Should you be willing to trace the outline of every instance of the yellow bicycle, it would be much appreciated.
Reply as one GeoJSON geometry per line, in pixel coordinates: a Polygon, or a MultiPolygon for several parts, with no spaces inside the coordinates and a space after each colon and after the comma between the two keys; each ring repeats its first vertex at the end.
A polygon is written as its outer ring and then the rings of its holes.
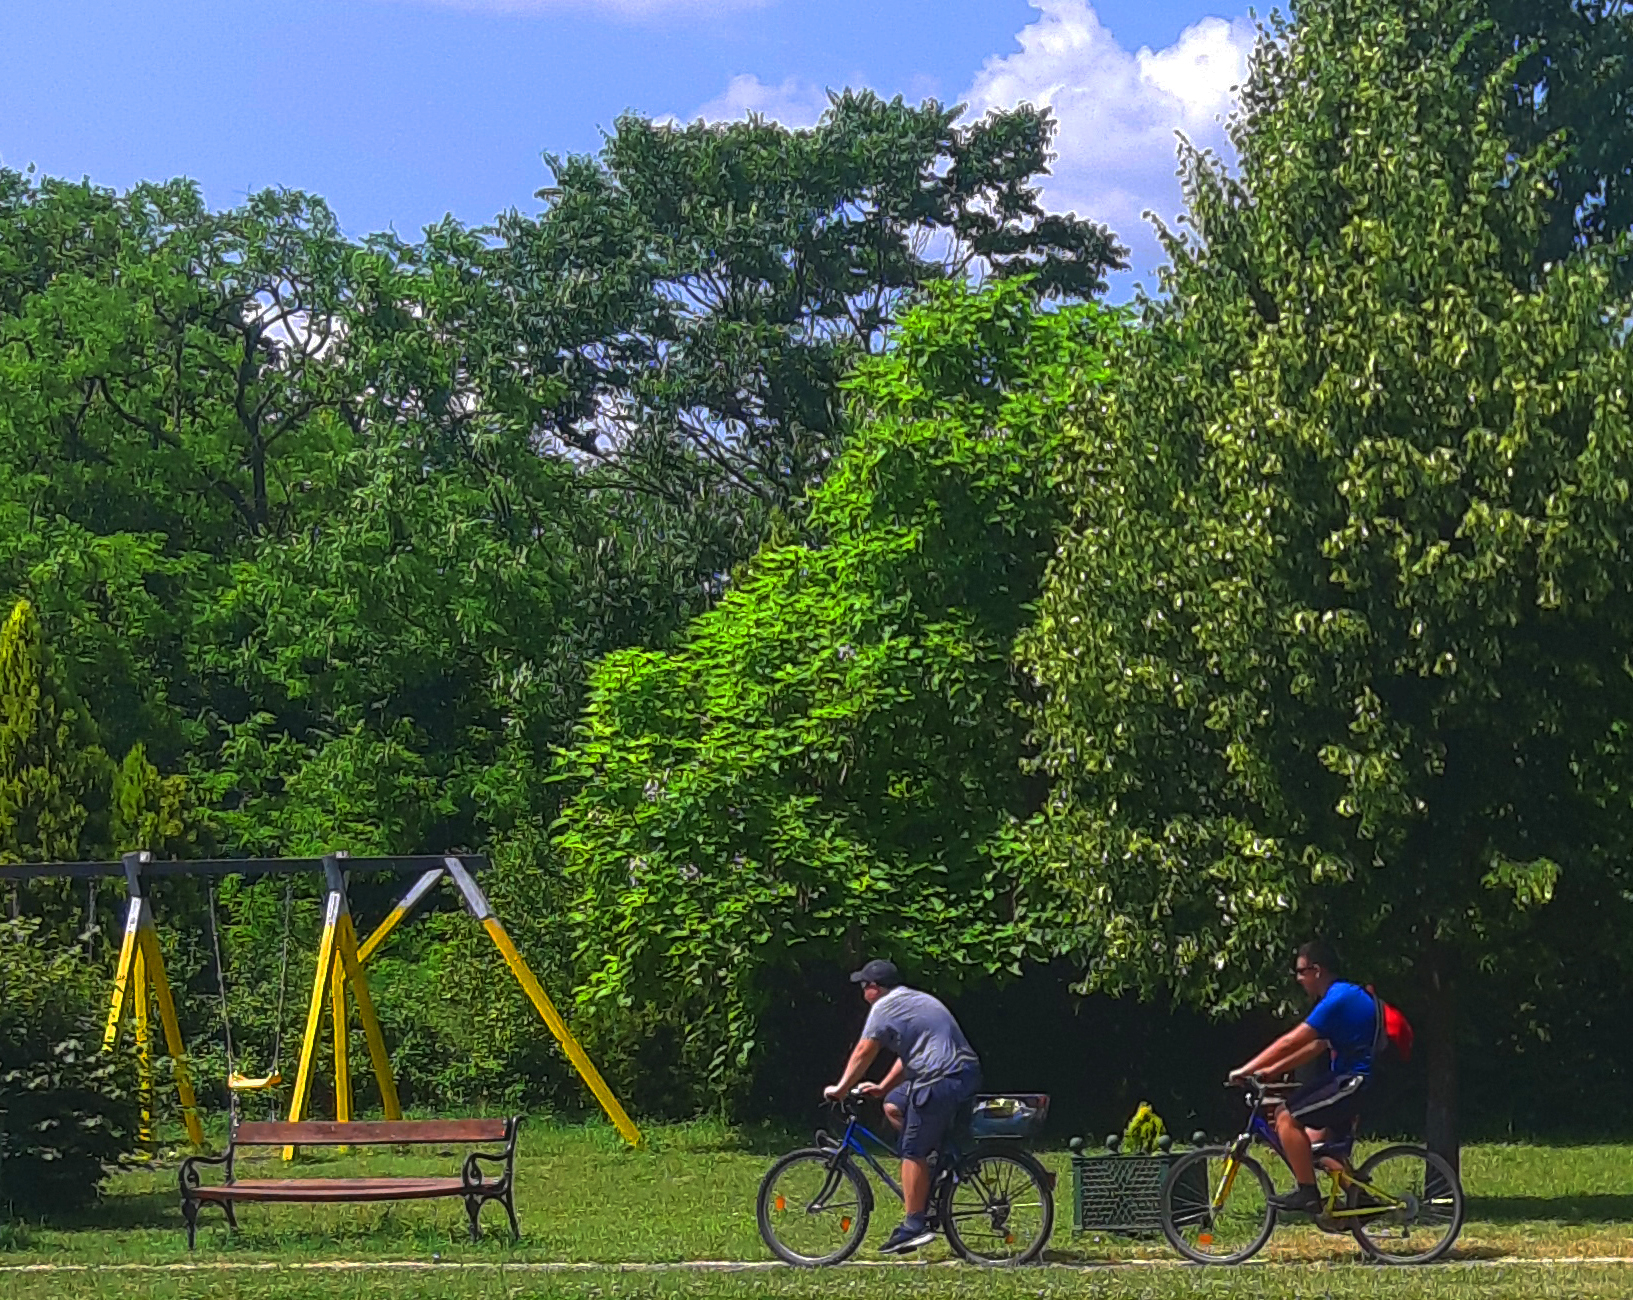
{"type": "MultiPolygon", "coordinates": [[[[1456,1173],[1443,1158],[1419,1146],[1393,1145],[1373,1154],[1357,1169],[1350,1165],[1352,1137],[1314,1147],[1318,1170],[1326,1175],[1327,1187],[1315,1224],[1325,1232],[1352,1234],[1368,1257],[1389,1264],[1421,1264],[1440,1258],[1457,1241],[1465,1214],[1464,1193],[1456,1173]]],[[[1201,1147],[1175,1161],[1161,1192],[1161,1226],[1170,1244],[1187,1258],[1200,1263],[1236,1264],[1251,1258],[1266,1244],[1278,1221],[1270,1176],[1248,1151],[1257,1142],[1287,1160],[1265,1110],[1275,1102],[1277,1088],[1251,1076],[1243,1081],[1249,1113],[1247,1128],[1229,1144],[1201,1147]]]]}

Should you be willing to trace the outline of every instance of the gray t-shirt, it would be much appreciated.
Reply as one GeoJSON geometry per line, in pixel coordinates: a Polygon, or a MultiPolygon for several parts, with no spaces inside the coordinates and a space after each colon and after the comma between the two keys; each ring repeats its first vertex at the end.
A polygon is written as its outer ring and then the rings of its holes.
{"type": "Polygon", "coordinates": [[[933,995],[901,986],[888,991],[872,1004],[862,1035],[866,1039],[878,1041],[903,1060],[906,1080],[916,1082],[926,1082],[947,1076],[965,1065],[976,1064],[978,1059],[948,1008],[933,995]]]}

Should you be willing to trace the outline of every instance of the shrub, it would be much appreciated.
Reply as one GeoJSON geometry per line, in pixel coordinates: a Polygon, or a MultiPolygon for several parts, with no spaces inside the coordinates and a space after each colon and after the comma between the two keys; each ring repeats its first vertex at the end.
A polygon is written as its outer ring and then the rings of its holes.
{"type": "Polygon", "coordinates": [[[100,1052],[99,980],[76,948],[52,949],[40,940],[40,923],[32,917],[0,923],[0,1199],[12,1216],[73,1209],[93,1201],[106,1172],[129,1148],[137,1116],[127,1058],[100,1052]]]}

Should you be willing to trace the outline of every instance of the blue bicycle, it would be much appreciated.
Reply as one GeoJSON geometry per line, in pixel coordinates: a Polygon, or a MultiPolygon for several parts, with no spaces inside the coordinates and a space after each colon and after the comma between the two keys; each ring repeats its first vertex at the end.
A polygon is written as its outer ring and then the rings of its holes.
{"type": "MultiPolygon", "coordinates": [[[[1053,1176],[1014,1140],[1038,1129],[1048,1106],[1046,1096],[977,1097],[937,1156],[930,1198],[932,1219],[961,1259],[984,1265],[1021,1265],[1036,1259],[1047,1245],[1053,1226],[1053,1176]]],[[[839,1264],[862,1245],[874,1205],[873,1189],[861,1166],[865,1165],[900,1199],[903,1193],[869,1146],[887,1158],[896,1156],[896,1146],[869,1130],[859,1119],[861,1096],[854,1092],[837,1104],[848,1123],[838,1139],[819,1131],[814,1146],[789,1153],[777,1161],[763,1179],[756,1202],[760,1235],[774,1254],[791,1265],[812,1266],[839,1264]]]]}

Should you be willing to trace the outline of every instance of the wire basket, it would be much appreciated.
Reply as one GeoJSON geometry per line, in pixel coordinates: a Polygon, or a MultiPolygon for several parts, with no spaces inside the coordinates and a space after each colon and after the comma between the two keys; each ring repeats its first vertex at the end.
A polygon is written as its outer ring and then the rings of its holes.
{"type": "MultiPolygon", "coordinates": [[[[1071,1140],[1073,1184],[1073,1227],[1075,1232],[1105,1232],[1136,1236],[1161,1232],[1160,1201],[1163,1186],[1179,1156],[1166,1149],[1172,1142],[1166,1137],[1161,1140],[1164,1149],[1154,1154],[1119,1154],[1114,1146],[1104,1154],[1085,1155],[1081,1137],[1071,1140]]],[[[1206,1177],[1201,1167],[1194,1169],[1197,1177],[1206,1177]]],[[[1205,1199],[1208,1190],[1203,1186],[1199,1195],[1205,1199]]]]}

